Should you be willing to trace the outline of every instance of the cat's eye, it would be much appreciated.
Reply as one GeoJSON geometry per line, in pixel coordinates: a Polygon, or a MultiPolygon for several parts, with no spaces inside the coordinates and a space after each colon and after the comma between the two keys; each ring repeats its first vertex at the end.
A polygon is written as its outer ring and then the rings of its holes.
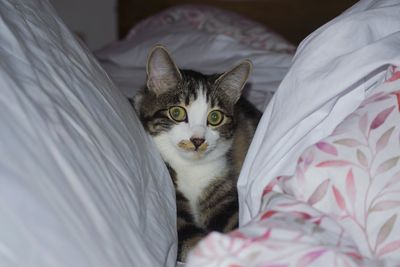
{"type": "Polygon", "coordinates": [[[224,116],[222,112],[218,110],[214,110],[209,113],[207,120],[209,124],[213,126],[217,126],[222,123],[224,116]]]}
{"type": "Polygon", "coordinates": [[[186,120],[186,111],[183,107],[177,106],[173,106],[175,107],[171,107],[169,110],[170,117],[174,120],[178,122],[181,122],[186,120]]]}

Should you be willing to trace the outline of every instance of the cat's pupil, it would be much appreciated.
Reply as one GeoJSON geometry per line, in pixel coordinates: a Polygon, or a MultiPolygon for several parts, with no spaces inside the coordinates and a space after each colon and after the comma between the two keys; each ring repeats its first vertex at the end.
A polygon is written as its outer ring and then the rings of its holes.
{"type": "Polygon", "coordinates": [[[180,113],[180,110],[178,109],[174,109],[173,114],[174,117],[179,117],[180,113]]]}

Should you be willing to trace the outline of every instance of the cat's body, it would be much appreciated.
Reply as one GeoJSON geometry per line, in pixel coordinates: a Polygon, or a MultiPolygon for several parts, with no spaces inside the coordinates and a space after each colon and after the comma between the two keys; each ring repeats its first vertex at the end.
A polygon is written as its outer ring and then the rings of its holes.
{"type": "Polygon", "coordinates": [[[250,62],[245,61],[230,71],[220,75],[206,75],[190,70],[179,70],[163,47],[157,45],[150,54],[147,67],[147,86],[135,98],[135,107],[145,128],[152,136],[169,170],[176,190],[177,212],[177,226],[179,242],[178,255],[178,260],[185,260],[188,250],[210,231],[227,232],[237,227],[238,221],[238,200],[236,184],[239,173],[261,113],[246,100],[240,97],[241,91],[248,77],[251,66],[250,62]]]}

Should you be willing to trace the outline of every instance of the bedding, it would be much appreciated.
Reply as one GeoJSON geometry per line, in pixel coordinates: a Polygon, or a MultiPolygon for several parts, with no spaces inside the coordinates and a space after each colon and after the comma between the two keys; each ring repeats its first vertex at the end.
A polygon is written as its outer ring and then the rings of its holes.
{"type": "Polygon", "coordinates": [[[132,97],[142,87],[145,80],[145,69],[147,57],[150,48],[157,44],[166,46],[178,65],[185,69],[194,69],[206,74],[221,73],[245,58],[249,59],[254,63],[253,71],[249,79],[249,84],[245,92],[246,97],[257,106],[260,110],[264,109],[270,99],[289,68],[293,56],[294,46],[275,33],[255,22],[231,12],[208,6],[198,5],[182,5],[167,10],[151,17],[134,26],[126,38],[121,41],[111,44],[95,53],[100,62],[111,78],[127,97],[132,97]]]}
{"type": "Polygon", "coordinates": [[[189,266],[398,266],[400,261],[399,137],[400,53],[400,5],[397,0],[363,0],[312,34],[300,44],[293,58],[293,47],[278,36],[257,24],[231,13],[203,6],[178,7],[148,19],[133,29],[127,38],[95,53],[101,64],[72,36],[46,0],[5,0],[0,2],[0,103],[0,243],[0,266],[175,266],[176,250],[175,204],[173,187],[163,162],[126,99],[134,94],[144,80],[147,49],[155,43],[167,44],[179,65],[209,73],[221,71],[245,57],[253,60],[254,70],[247,93],[250,100],[265,112],[248,154],[238,182],[241,228],[228,234],[211,233],[189,256],[189,266]]]}
{"type": "Polygon", "coordinates": [[[398,17],[400,6],[397,0],[364,0],[359,2],[340,16],[318,29],[304,40],[297,50],[291,67],[278,89],[272,101],[265,110],[255,136],[251,145],[238,182],[238,187],[240,202],[240,218],[241,224],[245,224],[260,211],[262,190],[275,177],[283,175],[290,175],[294,173],[297,160],[304,149],[329,135],[338,124],[349,114],[355,110],[371,89],[382,83],[385,72],[389,65],[400,66],[399,41],[400,21],[398,17]]]}
{"type": "Polygon", "coordinates": [[[189,256],[188,266],[397,266],[400,262],[400,223],[398,219],[400,212],[400,166],[398,162],[400,158],[400,126],[400,71],[390,67],[386,82],[374,89],[370,96],[363,101],[358,108],[343,120],[330,135],[305,150],[298,159],[295,173],[291,176],[280,176],[275,178],[264,188],[261,204],[261,212],[249,223],[227,235],[212,232],[189,256]]]}
{"type": "Polygon", "coordinates": [[[127,100],[113,84],[91,54],[75,40],[74,36],[64,25],[48,2],[37,0],[2,0],[0,4],[0,225],[0,266],[46,267],[129,266],[175,266],[176,251],[175,214],[174,190],[166,169],[127,100]]]}
{"type": "Polygon", "coordinates": [[[198,245],[190,255],[187,266],[398,266],[400,262],[400,224],[397,218],[400,214],[399,173],[399,118],[400,62],[399,50],[400,44],[400,5],[398,1],[366,1],[361,1],[338,17],[313,33],[302,42],[296,53],[291,67],[265,111],[249,151],[238,182],[241,226],[238,230],[226,235],[212,233],[198,245]]]}

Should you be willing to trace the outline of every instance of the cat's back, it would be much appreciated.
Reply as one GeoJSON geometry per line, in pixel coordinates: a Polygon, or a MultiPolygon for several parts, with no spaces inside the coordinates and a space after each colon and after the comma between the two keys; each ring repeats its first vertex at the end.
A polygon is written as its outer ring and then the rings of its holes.
{"type": "Polygon", "coordinates": [[[241,97],[236,104],[235,108],[235,112],[237,117],[237,124],[232,146],[231,157],[235,173],[238,177],[242,166],[249,147],[262,114],[253,104],[243,97],[241,97]]]}

